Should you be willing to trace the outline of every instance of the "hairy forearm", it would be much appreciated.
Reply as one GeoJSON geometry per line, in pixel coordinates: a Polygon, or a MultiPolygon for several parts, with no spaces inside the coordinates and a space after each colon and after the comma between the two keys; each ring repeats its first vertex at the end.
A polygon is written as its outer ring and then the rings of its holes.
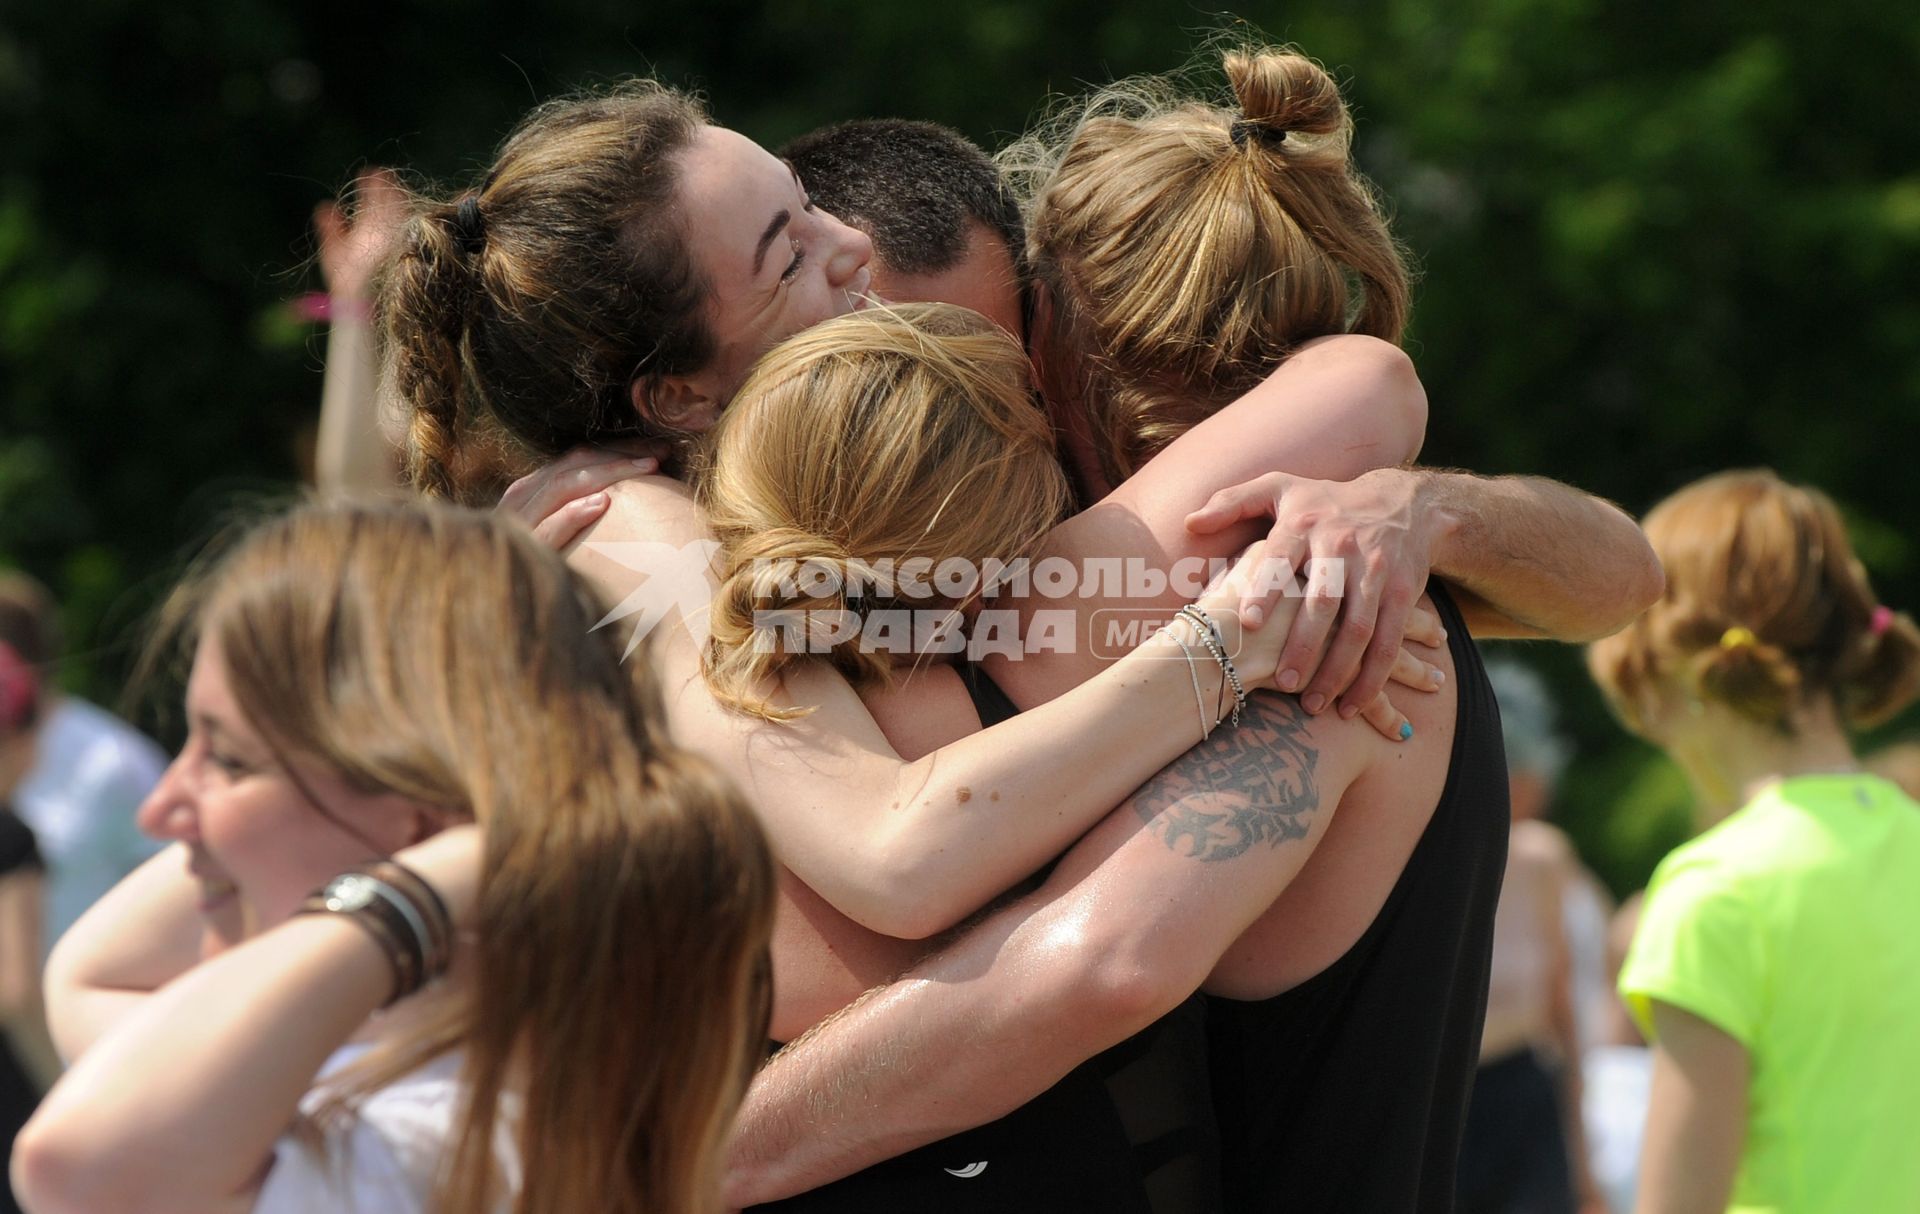
{"type": "Polygon", "coordinates": [[[1483,478],[1456,472],[1423,471],[1421,491],[1425,509],[1449,521],[1434,551],[1433,572],[1468,592],[1485,608],[1468,612],[1476,635],[1532,636],[1582,643],[1618,631],[1658,598],[1664,585],[1659,563],[1645,537],[1633,520],[1613,505],[1565,485],[1538,477],[1483,478]]]}
{"type": "Polygon", "coordinates": [[[807,1034],[772,1062],[753,1086],[739,1121],[729,1198],[741,1203],[797,1193],[1006,1113],[1043,1092],[1076,1065],[1150,1024],[1199,987],[1226,949],[1293,879],[1323,834],[1354,760],[1321,755],[1313,730],[1365,730],[1351,723],[1311,723],[1290,700],[1265,694],[1254,697],[1239,728],[1224,727],[1159,773],[1064,858],[1042,889],[992,916],[901,981],[871,994],[807,1034]]]}
{"type": "Polygon", "coordinates": [[[1138,984],[1094,964],[1079,903],[1046,902],[1044,891],[998,912],[899,982],[877,990],[822,1023],[774,1058],[755,1081],[737,1119],[726,1198],[732,1208],[806,1191],[910,1150],[1004,1115],[1047,1089],[1080,1062],[1152,1021],[1154,1012],[1137,1001],[1138,984]]]}

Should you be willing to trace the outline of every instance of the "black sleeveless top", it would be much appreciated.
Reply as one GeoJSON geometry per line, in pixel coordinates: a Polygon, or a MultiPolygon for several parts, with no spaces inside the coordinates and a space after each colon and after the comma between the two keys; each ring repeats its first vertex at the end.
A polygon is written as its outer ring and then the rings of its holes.
{"type": "Polygon", "coordinates": [[[1488,988],[1494,915],[1505,864],[1509,822],[1507,774],[1498,709],[1479,656],[1455,605],[1437,581],[1427,586],[1449,636],[1459,695],[1455,735],[1444,791],[1425,831],[1374,921],[1350,950],[1324,972],[1278,997],[1256,1002],[1210,999],[1208,1022],[1215,1101],[1221,1127],[1227,1206],[1236,1214],[1282,1210],[1417,1214],[1453,1209],[1457,1155],[1478,1052],[1488,988]]]}
{"type": "MultiPolygon", "coordinates": [[[[805,1194],[752,1208],[757,1211],[910,1214],[1209,1214],[1219,1211],[1219,1147],[1208,1080],[1205,1001],[1196,995],[1150,1028],[1081,1065],[1036,1099],[996,1121],[925,1146],[805,1194]]],[[[1016,716],[1019,708],[976,666],[963,662],[958,668],[985,728],[1016,716]]]]}

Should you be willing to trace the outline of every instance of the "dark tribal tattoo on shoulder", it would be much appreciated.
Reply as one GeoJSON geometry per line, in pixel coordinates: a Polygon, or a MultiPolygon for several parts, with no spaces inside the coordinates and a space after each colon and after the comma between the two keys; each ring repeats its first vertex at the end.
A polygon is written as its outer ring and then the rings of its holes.
{"type": "Polygon", "coordinates": [[[1319,752],[1307,743],[1309,721],[1295,700],[1271,694],[1251,696],[1238,729],[1224,723],[1210,737],[1167,766],[1136,793],[1132,803],[1149,831],[1174,851],[1206,862],[1237,858],[1259,842],[1273,847],[1305,837],[1320,799],[1314,772],[1319,752]]]}

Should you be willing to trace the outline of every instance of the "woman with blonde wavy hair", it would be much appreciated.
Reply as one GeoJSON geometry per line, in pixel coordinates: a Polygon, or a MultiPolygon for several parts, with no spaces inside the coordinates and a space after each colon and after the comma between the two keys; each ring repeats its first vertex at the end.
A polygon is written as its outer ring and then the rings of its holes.
{"type": "Polygon", "coordinates": [[[14,1180],[32,1210],[447,1212],[719,1211],[719,1165],[729,1121],[765,1038],[774,868],[752,812],[708,765],[670,742],[652,676],[625,667],[588,588],[515,526],[453,507],[306,507],[259,526],[174,602],[197,638],[187,694],[188,742],[139,815],[147,831],[174,842],[88,913],[55,951],[53,1021],[74,1064],[25,1131],[14,1159],[14,1180]]]}
{"type": "MultiPolygon", "coordinates": [[[[1070,499],[1048,424],[1029,396],[1026,358],[1010,337],[982,316],[949,304],[878,308],[823,323],[779,345],[758,364],[692,468],[699,500],[719,543],[704,672],[712,698],[734,712],[791,728],[811,715],[804,689],[832,671],[866,696],[902,753],[925,750],[1009,719],[1017,709],[979,667],[982,636],[1019,632],[1018,612],[997,607],[992,571],[1018,567],[1036,556],[1070,499]]],[[[1014,1113],[773,1208],[843,1210],[896,1209],[940,1199],[954,1165],[985,1158],[993,1163],[993,1187],[974,1194],[979,1201],[1040,1208],[1125,1211],[1205,1209],[1214,1185],[1206,1109],[1192,1071],[1203,1011],[1197,1000],[1129,1041],[1122,1061],[1082,1066],[1014,1113]],[[1186,1144],[1148,1163],[1154,1142],[1186,1144]]],[[[1102,679],[1170,677],[1191,685],[1178,738],[1202,737],[1239,724],[1237,669],[1267,671],[1284,629],[1250,633],[1230,659],[1203,627],[1215,612],[1229,617],[1239,589],[1222,585],[1115,663],[1102,679]]],[[[817,1018],[858,993],[803,978],[781,1001],[817,1018]]],[[[1371,723],[1388,733],[1403,718],[1380,696],[1371,723]]],[[[1408,656],[1405,678],[1425,684],[1425,666],[1408,656]]],[[[904,960],[925,950],[911,941],[890,941],[904,960]]]]}
{"type": "Polygon", "coordinates": [[[795,660],[817,656],[859,689],[891,686],[896,668],[922,660],[946,637],[964,641],[959,613],[981,604],[980,573],[1028,558],[1069,507],[1070,497],[1045,417],[1030,402],[1026,358],[1008,335],[974,312],[943,304],[907,304],[822,323],[788,340],[764,358],[714,430],[693,472],[697,495],[717,541],[718,588],[709,621],[708,685],[720,703],[773,720],[792,719],[806,710],[766,704],[765,692],[795,660]],[[933,571],[944,562],[956,562],[951,592],[943,592],[933,571]],[[904,585],[916,561],[926,571],[915,588],[904,585]]]}
{"type": "Polygon", "coordinates": [[[1623,998],[1654,1050],[1652,1090],[1635,1208],[1645,1214],[1714,1210],[1828,1210],[1871,1214],[1920,1209],[1920,1165],[1912,1135],[1920,1104],[1920,807],[1891,782],[1861,770],[1847,733],[1886,721],[1920,695],[1920,634],[1910,616],[1878,601],[1833,502],[1820,492],[1755,469],[1719,474],[1686,486],[1650,511],[1644,525],[1668,572],[1666,595],[1626,630],[1591,647],[1590,669],[1624,724],[1668,753],[1691,780],[1703,833],[1668,856],[1654,873],[1618,983],[1623,998]]]}

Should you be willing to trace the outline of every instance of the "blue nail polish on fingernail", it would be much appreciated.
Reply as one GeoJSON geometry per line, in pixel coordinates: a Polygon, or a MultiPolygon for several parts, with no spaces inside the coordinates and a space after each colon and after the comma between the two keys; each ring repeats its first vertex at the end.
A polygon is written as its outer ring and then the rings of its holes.
{"type": "Polygon", "coordinates": [[[1410,722],[1402,722],[1400,729],[1400,740],[1405,741],[1410,740],[1414,734],[1414,729],[1410,722]]]}

